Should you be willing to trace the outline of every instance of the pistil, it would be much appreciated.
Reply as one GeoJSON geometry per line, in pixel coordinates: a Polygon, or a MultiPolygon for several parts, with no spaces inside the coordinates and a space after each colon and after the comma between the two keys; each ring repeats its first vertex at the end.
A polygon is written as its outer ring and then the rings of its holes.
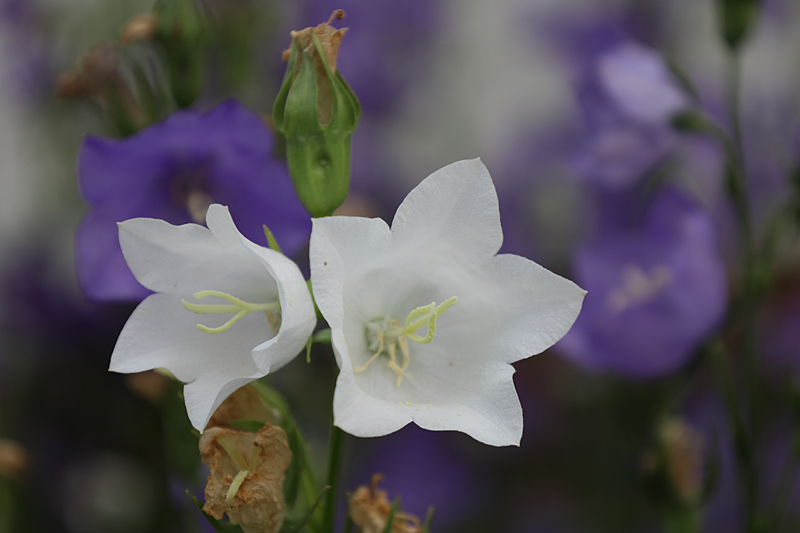
{"type": "Polygon", "coordinates": [[[230,303],[230,305],[218,304],[200,304],[192,303],[182,300],[182,304],[186,310],[197,314],[234,314],[234,316],[223,325],[211,328],[201,324],[196,324],[199,330],[210,334],[223,332],[244,316],[253,312],[264,311],[270,324],[274,330],[276,323],[279,327],[280,321],[275,316],[281,310],[279,301],[264,303],[249,303],[234,297],[224,292],[211,290],[204,290],[193,294],[193,297],[199,300],[208,297],[217,297],[230,303]]]}

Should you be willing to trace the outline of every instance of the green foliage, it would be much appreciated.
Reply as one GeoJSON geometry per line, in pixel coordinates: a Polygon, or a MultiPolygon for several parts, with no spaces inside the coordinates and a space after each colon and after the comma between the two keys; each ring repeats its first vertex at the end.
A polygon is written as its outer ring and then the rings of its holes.
{"type": "Polygon", "coordinates": [[[204,504],[187,490],[186,493],[195,505],[206,520],[217,533],[242,533],[242,529],[238,525],[222,522],[207,514],[203,509],[204,504]]]}

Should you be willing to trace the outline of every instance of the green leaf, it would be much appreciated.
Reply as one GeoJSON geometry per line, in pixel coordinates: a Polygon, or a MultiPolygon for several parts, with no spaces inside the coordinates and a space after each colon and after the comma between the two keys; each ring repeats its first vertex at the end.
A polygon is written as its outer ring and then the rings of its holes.
{"type": "Polygon", "coordinates": [[[324,494],[331,488],[326,486],[320,493],[307,513],[302,518],[295,520],[285,519],[283,526],[280,531],[280,533],[295,533],[300,531],[309,521],[322,499],[324,494]]]}
{"type": "Polygon", "coordinates": [[[207,514],[203,509],[204,504],[187,490],[186,493],[190,498],[198,509],[214,530],[218,533],[242,533],[242,529],[238,525],[222,522],[207,514]]]}
{"type": "Polygon", "coordinates": [[[390,508],[385,526],[382,533],[392,533],[394,522],[394,517],[399,508],[399,499],[395,499],[390,508]]]}
{"type": "Polygon", "coordinates": [[[423,525],[422,532],[423,533],[429,533],[430,524],[432,520],[432,517],[434,513],[434,507],[430,506],[428,510],[426,518],[423,525]]]}
{"type": "Polygon", "coordinates": [[[263,421],[251,419],[237,419],[233,420],[228,420],[229,424],[237,428],[250,433],[256,433],[263,428],[265,424],[263,421]]]}
{"type": "Polygon", "coordinates": [[[285,255],[275,239],[274,235],[268,227],[267,225],[263,225],[263,229],[268,242],[268,246],[271,250],[276,251],[284,255],[285,255]]]}

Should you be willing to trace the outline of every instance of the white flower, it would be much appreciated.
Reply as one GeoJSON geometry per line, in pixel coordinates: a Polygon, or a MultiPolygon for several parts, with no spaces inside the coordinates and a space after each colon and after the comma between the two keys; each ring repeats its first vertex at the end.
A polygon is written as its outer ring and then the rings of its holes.
{"type": "Polygon", "coordinates": [[[113,352],[110,365],[110,371],[129,373],[164,367],[186,384],[184,394],[189,417],[194,427],[203,430],[217,406],[236,389],[288,363],[304,346],[316,323],[313,302],[301,272],[291,260],[277,252],[252,243],[238,232],[226,207],[212,204],[207,211],[207,228],[194,224],[174,226],[160,220],[140,218],[119,223],[121,248],[131,270],[140,283],[154,292],[138,306],[124,327],[113,352]]]}
{"type": "Polygon", "coordinates": [[[359,437],[381,436],[397,430],[412,421],[429,430],[459,430],[490,445],[518,445],[522,434],[522,412],[512,379],[512,363],[544,351],[566,333],[578,315],[585,291],[525,258],[513,255],[496,255],[503,241],[496,193],[488,172],[480,160],[456,162],[432,174],[409,194],[396,213],[391,229],[380,219],[333,217],[314,220],[310,251],[313,290],[319,308],[332,330],[332,341],[340,370],[334,398],[334,424],[359,437]]]}

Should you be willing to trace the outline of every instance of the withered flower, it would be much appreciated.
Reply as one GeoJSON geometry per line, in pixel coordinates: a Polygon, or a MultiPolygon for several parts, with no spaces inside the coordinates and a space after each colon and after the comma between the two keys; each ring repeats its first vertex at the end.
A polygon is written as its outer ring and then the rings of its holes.
{"type": "Polygon", "coordinates": [[[151,41],[154,37],[156,32],[158,21],[158,15],[152,12],[138,15],[129,20],[121,29],[120,42],[124,44],[128,44],[140,41],[151,41]]]}
{"type": "Polygon", "coordinates": [[[274,425],[279,425],[281,421],[281,415],[276,409],[268,405],[252,386],[247,385],[238,389],[223,402],[215,411],[208,423],[207,427],[218,427],[235,429],[229,422],[233,420],[255,420],[274,425]]]}
{"type": "Polygon", "coordinates": [[[703,481],[704,440],[701,434],[691,426],[679,418],[668,418],[661,423],[659,430],[659,437],[663,451],[666,470],[671,483],[677,495],[686,502],[693,502],[699,497],[703,481]]]}
{"type": "MultiPolygon", "coordinates": [[[[375,473],[372,477],[369,486],[359,486],[349,499],[349,512],[352,520],[362,533],[382,533],[385,527],[391,507],[386,491],[377,489],[378,483],[383,479],[383,475],[375,473]]],[[[418,533],[422,531],[419,519],[412,515],[399,511],[394,514],[392,533],[418,533]]]]}
{"type": "Polygon", "coordinates": [[[286,433],[280,428],[268,424],[255,434],[215,427],[206,430],[202,435],[199,446],[202,462],[210,469],[205,494],[204,512],[220,520],[226,512],[231,523],[239,525],[245,533],[275,533],[280,530],[287,511],[282,488],[286,470],[290,463],[292,454],[288,446],[286,433]]]}
{"type": "Polygon", "coordinates": [[[0,477],[16,478],[27,469],[28,463],[28,453],[20,444],[15,441],[10,439],[0,438],[0,477]]]}

